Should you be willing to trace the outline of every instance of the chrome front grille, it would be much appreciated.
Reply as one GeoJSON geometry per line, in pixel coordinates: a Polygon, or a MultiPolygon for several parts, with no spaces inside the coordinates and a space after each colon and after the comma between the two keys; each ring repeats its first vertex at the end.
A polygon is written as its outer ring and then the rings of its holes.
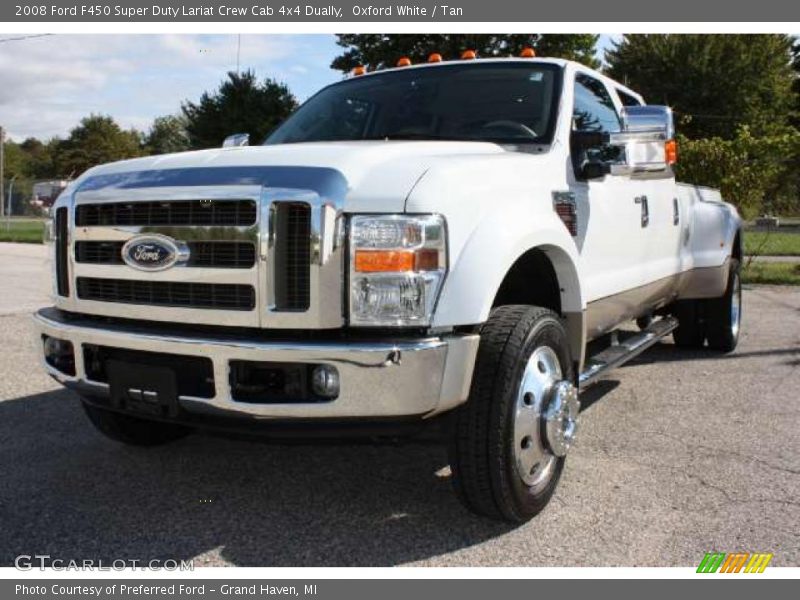
{"type": "Polygon", "coordinates": [[[344,229],[341,209],[313,192],[248,185],[83,190],[70,198],[66,277],[73,293],[56,301],[59,307],[69,311],[113,317],[181,323],[280,329],[316,329],[341,327],[344,323],[342,292],[344,277],[344,229]],[[183,249],[186,257],[162,270],[142,270],[125,262],[122,247],[137,236],[171,238],[183,249]]]}
{"type": "Polygon", "coordinates": [[[56,273],[56,290],[58,295],[62,297],[69,297],[68,259],[69,253],[69,210],[65,207],[61,207],[56,210],[55,217],[55,251],[56,273]]]}
{"type": "Polygon", "coordinates": [[[77,294],[79,299],[106,302],[171,307],[186,307],[198,309],[211,309],[252,311],[255,307],[255,291],[252,286],[231,284],[211,284],[203,283],[116,279],[77,277],[77,294]]]}
{"type": "Polygon", "coordinates": [[[276,237],[275,252],[275,310],[304,311],[309,308],[310,292],[311,208],[308,204],[295,202],[277,203],[274,214],[276,237]]]}
{"type": "MultiPolygon", "coordinates": [[[[256,247],[254,242],[204,241],[194,241],[186,243],[190,253],[190,259],[186,262],[185,267],[228,268],[245,269],[252,268],[256,261],[256,247]]],[[[77,263],[116,265],[123,265],[122,252],[124,241],[78,241],[75,245],[75,259],[77,263]]]]}
{"type": "Polygon", "coordinates": [[[256,223],[257,215],[256,201],[239,199],[223,200],[203,199],[195,200],[129,202],[114,202],[79,205],[76,210],[76,226],[82,226],[248,226],[256,223]]]}

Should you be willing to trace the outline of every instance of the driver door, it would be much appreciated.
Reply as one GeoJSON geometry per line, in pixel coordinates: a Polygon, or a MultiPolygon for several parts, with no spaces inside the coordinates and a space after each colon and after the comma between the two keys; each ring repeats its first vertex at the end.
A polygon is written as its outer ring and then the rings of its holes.
{"type": "MultiPolygon", "coordinates": [[[[573,176],[569,187],[575,198],[577,219],[580,224],[576,241],[581,257],[583,278],[586,288],[588,335],[594,338],[614,327],[622,320],[635,316],[636,306],[627,293],[646,283],[649,234],[647,214],[649,209],[644,183],[626,175],[594,174],[584,167],[588,162],[615,160],[614,149],[602,146],[586,150],[572,146],[571,152],[573,176]]],[[[603,133],[621,132],[622,121],[618,107],[604,81],[579,71],[574,80],[573,118],[573,131],[603,133]]]]}

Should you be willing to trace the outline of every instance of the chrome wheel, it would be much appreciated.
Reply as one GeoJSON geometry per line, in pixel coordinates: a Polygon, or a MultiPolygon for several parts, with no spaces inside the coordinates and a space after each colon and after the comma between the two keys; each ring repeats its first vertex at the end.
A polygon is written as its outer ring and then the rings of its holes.
{"type": "Polygon", "coordinates": [[[541,346],[532,353],[526,365],[517,395],[514,421],[513,450],[517,472],[524,483],[535,493],[545,488],[556,469],[557,459],[565,455],[575,438],[579,405],[577,391],[572,383],[564,379],[558,357],[553,349],[547,346],[541,346]]]}
{"type": "Polygon", "coordinates": [[[741,286],[740,277],[738,271],[731,274],[734,278],[732,290],[730,315],[731,323],[731,333],[734,339],[738,338],[741,320],[741,286]]]}
{"type": "Polygon", "coordinates": [[[469,400],[455,411],[448,448],[455,488],[465,505],[477,513],[515,523],[525,522],[543,510],[553,495],[565,465],[563,455],[574,437],[577,397],[570,383],[574,375],[566,333],[560,315],[546,308],[520,305],[494,307],[482,329],[469,400]]]}

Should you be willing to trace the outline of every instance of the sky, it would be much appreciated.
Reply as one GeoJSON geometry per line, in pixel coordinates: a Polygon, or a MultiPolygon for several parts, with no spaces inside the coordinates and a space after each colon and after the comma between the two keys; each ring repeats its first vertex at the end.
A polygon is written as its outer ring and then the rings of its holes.
{"type": "MultiPolygon", "coordinates": [[[[320,88],[341,78],[342,73],[330,69],[331,60],[342,51],[336,44],[334,35],[242,35],[240,50],[237,35],[176,35],[58,35],[3,41],[15,36],[0,36],[0,123],[12,140],[19,141],[31,136],[43,139],[66,135],[83,117],[93,113],[110,115],[123,127],[147,131],[156,116],[179,113],[181,102],[187,99],[196,101],[204,91],[216,89],[228,71],[236,70],[238,49],[240,70],[253,69],[259,78],[270,77],[286,83],[299,100],[303,101],[320,88]]],[[[600,36],[599,53],[611,42],[610,36],[600,36]]]]}

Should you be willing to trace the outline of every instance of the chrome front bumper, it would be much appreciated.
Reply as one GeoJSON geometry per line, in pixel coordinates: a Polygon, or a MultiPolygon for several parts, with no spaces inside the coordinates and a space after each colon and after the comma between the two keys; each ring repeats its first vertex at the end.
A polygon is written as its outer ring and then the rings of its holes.
{"type": "Polygon", "coordinates": [[[355,342],[300,341],[296,342],[258,341],[237,336],[216,334],[188,335],[162,335],[127,325],[90,322],[74,322],[55,309],[43,309],[33,316],[42,362],[48,373],[63,385],[94,396],[109,396],[109,385],[87,379],[82,350],[83,343],[126,349],[211,358],[213,365],[215,396],[211,398],[179,397],[179,406],[191,413],[289,420],[410,417],[428,417],[454,408],[467,399],[479,340],[479,335],[455,335],[408,340],[355,342]],[[327,402],[276,404],[239,403],[232,398],[229,383],[229,363],[233,360],[266,361],[333,365],[339,370],[341,390],[337,399],[327,402]],[[75,350],[75,376],[66,375],[45,362],[40,335],[71,341],[75,350]]]}

